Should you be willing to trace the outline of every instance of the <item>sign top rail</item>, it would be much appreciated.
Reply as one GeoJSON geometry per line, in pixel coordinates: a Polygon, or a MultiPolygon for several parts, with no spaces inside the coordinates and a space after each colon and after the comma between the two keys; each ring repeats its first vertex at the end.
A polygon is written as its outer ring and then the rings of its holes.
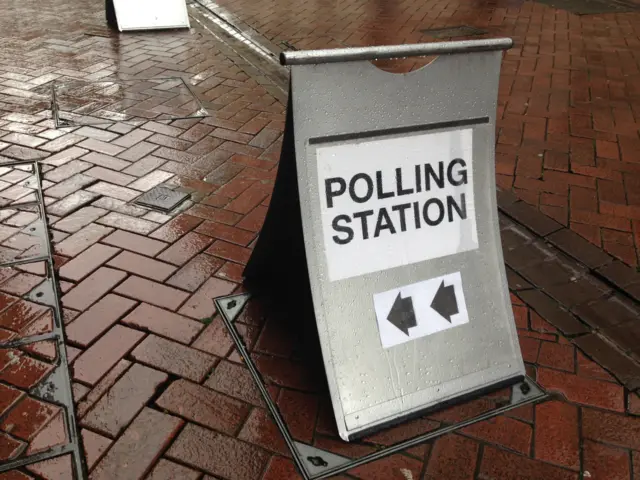
{"type": "Polygon", "coordinates": [[[514,41],[510,38],[489,39],[413,44],[389,46],[378,46],[334,49],[282,52],[280,56],[280,64],[285,65],[303,65],[360,61],[368,61],[384,59],[402,58],[422,56],[471,53],[511,49],[514,41]]]}

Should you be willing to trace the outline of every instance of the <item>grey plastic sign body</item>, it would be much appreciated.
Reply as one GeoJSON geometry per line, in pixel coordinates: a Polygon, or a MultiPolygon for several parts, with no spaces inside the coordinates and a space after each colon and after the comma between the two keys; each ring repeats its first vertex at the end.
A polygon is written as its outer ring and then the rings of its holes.
{"type": "Polygon", "coordinates": [[[476,51],[469,53],[448,53],[416,72],[400,75],[383,72],[367,61],[291,62],[292,94],[296,157],[305,246],[317,326],[340,437],[347,440],[452,400],[519,379],[525,375],[505,275],[497,217],[494,158],[495,118],[501,50],[476,51]]]}

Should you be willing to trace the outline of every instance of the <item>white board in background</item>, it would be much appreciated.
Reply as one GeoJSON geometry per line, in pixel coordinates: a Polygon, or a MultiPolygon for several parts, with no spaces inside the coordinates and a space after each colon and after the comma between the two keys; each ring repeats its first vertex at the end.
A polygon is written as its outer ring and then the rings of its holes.
{"type": "Polygon", "coordinates": [[[185,0],[113,0],[119,31],[123,31],[161,29],[190,28],[189,19],[185,0]]]}

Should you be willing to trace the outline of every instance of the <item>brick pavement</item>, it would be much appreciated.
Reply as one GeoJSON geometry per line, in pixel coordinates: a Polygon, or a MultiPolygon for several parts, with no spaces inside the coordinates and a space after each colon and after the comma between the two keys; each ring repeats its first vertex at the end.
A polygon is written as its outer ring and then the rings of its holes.
{"type": "MultiPolygon", "coordinates": [[[[253,29],[258,40],[263,35],[271,48],[286,48],[290,45],[300,49],[429,42],[437,40],[420,30],[467,25],[486,30],[491,37],[506,36],[515,39],[515,46],[504,58],[500,86],[496,167],[498,183],[543,212],[629,265],[637,266],[640,246],[640,12],[617,14],[578,16],[531,1],[513,1],[429,0],[425,2],[356,0],[336,2],[225,0],[199,0],[245,30],[253,29]]],[[[406,71],[424,63],[413,60],[384,65],[396,71],[406,71]]]]}
{"type": "MultiPolygon", "coordinates": [[[[281,480],[298,478],[289,456],[212,305],[211,298],[240,291],[241,273],[265,214],[280,146],[284,109],[264,77],[235,52],[198,27],[191,32],[114,35],[103,29],[102,7],[86,0],[56,0],[24,6],[0,0],[0,32],[12,32],[0,48],[0,160],[37,159],[44,172],[45,201],[55,247],[76,408],[90,479],[182,478],[281,480]],[[101,80],[116,72],[124,80],[169,76],[189,79],[213,116],[162,123],[141,118],[105,125],[54,130],[45,87],[54,79],[101,80]],[[189,193],[190,200],[170,216],[132,205],[130,201],[159,182],[189,193]]],[[[637,480],[640,473],[640,405],[638,375],[623,376],[622,367],[607,362],[611,356],[596,359],[603,348],[602,339],[587,327],[589,311],[583,314],[583,324],[556,303],[552,284],[547,296],[510,271],[514,307],[524,357],[531,375],[557,396],[554,401],[516,411],[347,473],[340,478],[511,479],[568,479],[589,478],[637,480]]],[[[63,443],[65,435],[58,407],[33,398],[32,390],[52,369],[50,351],[43,342],[0,352],[0,463],[63,443]]],[[[288,340],[264,324],[246,319],[245,330],[271,369],[271,390],[299,439],[327,448],[335,434],[329,411],[301,394],[309,380],[284,367],[291,362],[288,340]]],[[[1,339],[47,331],[48,318],[38,303],[17,298],[35,291],[44,273],[34,265],[0,269],[1,339]]],[[[69,479],[71,458],[67,455],[0,474],[0,479],[69,479]]],[[[2,258],[16,253],[14,237],[33,220],[25,211],[2,219],[2,258]]],[[[25,173],[16,169],[0,174],[0,196],[5,203],[29,195],[25,173]]],[[[428,427],[413,423],[367,440],[372,445],[388,443],[428,427]]],[[[369,447],[338,444],[343,455],[352,456],[369,447]]],[[[452,409],[429,421],[456,419],[462,412],[452,409]]],[[[531,279],[536,275],[523,264],[521,273],[531,279]]]]}
{"type": "MultiPolygon", "coordinates": [[[[636,437],[640,419],[633,416],[635,396],[625,399],[625,389],[607,372],[577,349],[550,321],[561,323],[564,331],[581,327],[580,321],[563,323],[548,310],[543,316],[522,301],[536,291],[512,278],[513,304],[521,346],[528,373],[552,393],[552,399],[539,405],[521,407],[496,418],[464,428],[457,433],[352,470],[340,478],[385,479],[391,478],[452,479],[550,479],[608,478],[631,479],[631,460],[638,447],[636,437]],[[616,427],[630,436],[621,444],[608,437],[616,427]],[[621,421],[609,431],[605,423],[621,421]]],[[[378,449],[453,422],[465,420],[486,410],[495,403],[503,402],[509,390],[496,393],[369,436],[360,441],[348,444],[339,440],[327,395],[317,392],[323,383],[318,369],[311,367],[318,360],[305,353],[299,316],[286,323],[261,306],[261,302],[252,300],[235,323],[245,339],[250,355],[263,377],[294,439],[351,458],[358,458],[378,449]]],[[[229,356],[219,364],[205,385],[261,408],[253,409],[239,436],[277,453],[287,453],[286,448],[268,417],[248,371],[229,356]]],[[[290,472],[294,470],[292,463],[282,460],[290,472]]],[[[228,352],[233,344],[229,341],[223,351],[228,352]]],[[[279,473],[284,478],[299,478],[279,473]]]]}

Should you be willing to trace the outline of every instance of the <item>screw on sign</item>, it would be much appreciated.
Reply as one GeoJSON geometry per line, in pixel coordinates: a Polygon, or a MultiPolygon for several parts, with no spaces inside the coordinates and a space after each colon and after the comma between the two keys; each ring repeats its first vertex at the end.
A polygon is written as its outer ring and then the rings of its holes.
{"type": "Polygon", "coordinates": [[[324,467],[328,466],[328,464],[322,457],[316,456],[311,456],[307,457],[307,459],[313,466],[318,467],[324,467]]]}

